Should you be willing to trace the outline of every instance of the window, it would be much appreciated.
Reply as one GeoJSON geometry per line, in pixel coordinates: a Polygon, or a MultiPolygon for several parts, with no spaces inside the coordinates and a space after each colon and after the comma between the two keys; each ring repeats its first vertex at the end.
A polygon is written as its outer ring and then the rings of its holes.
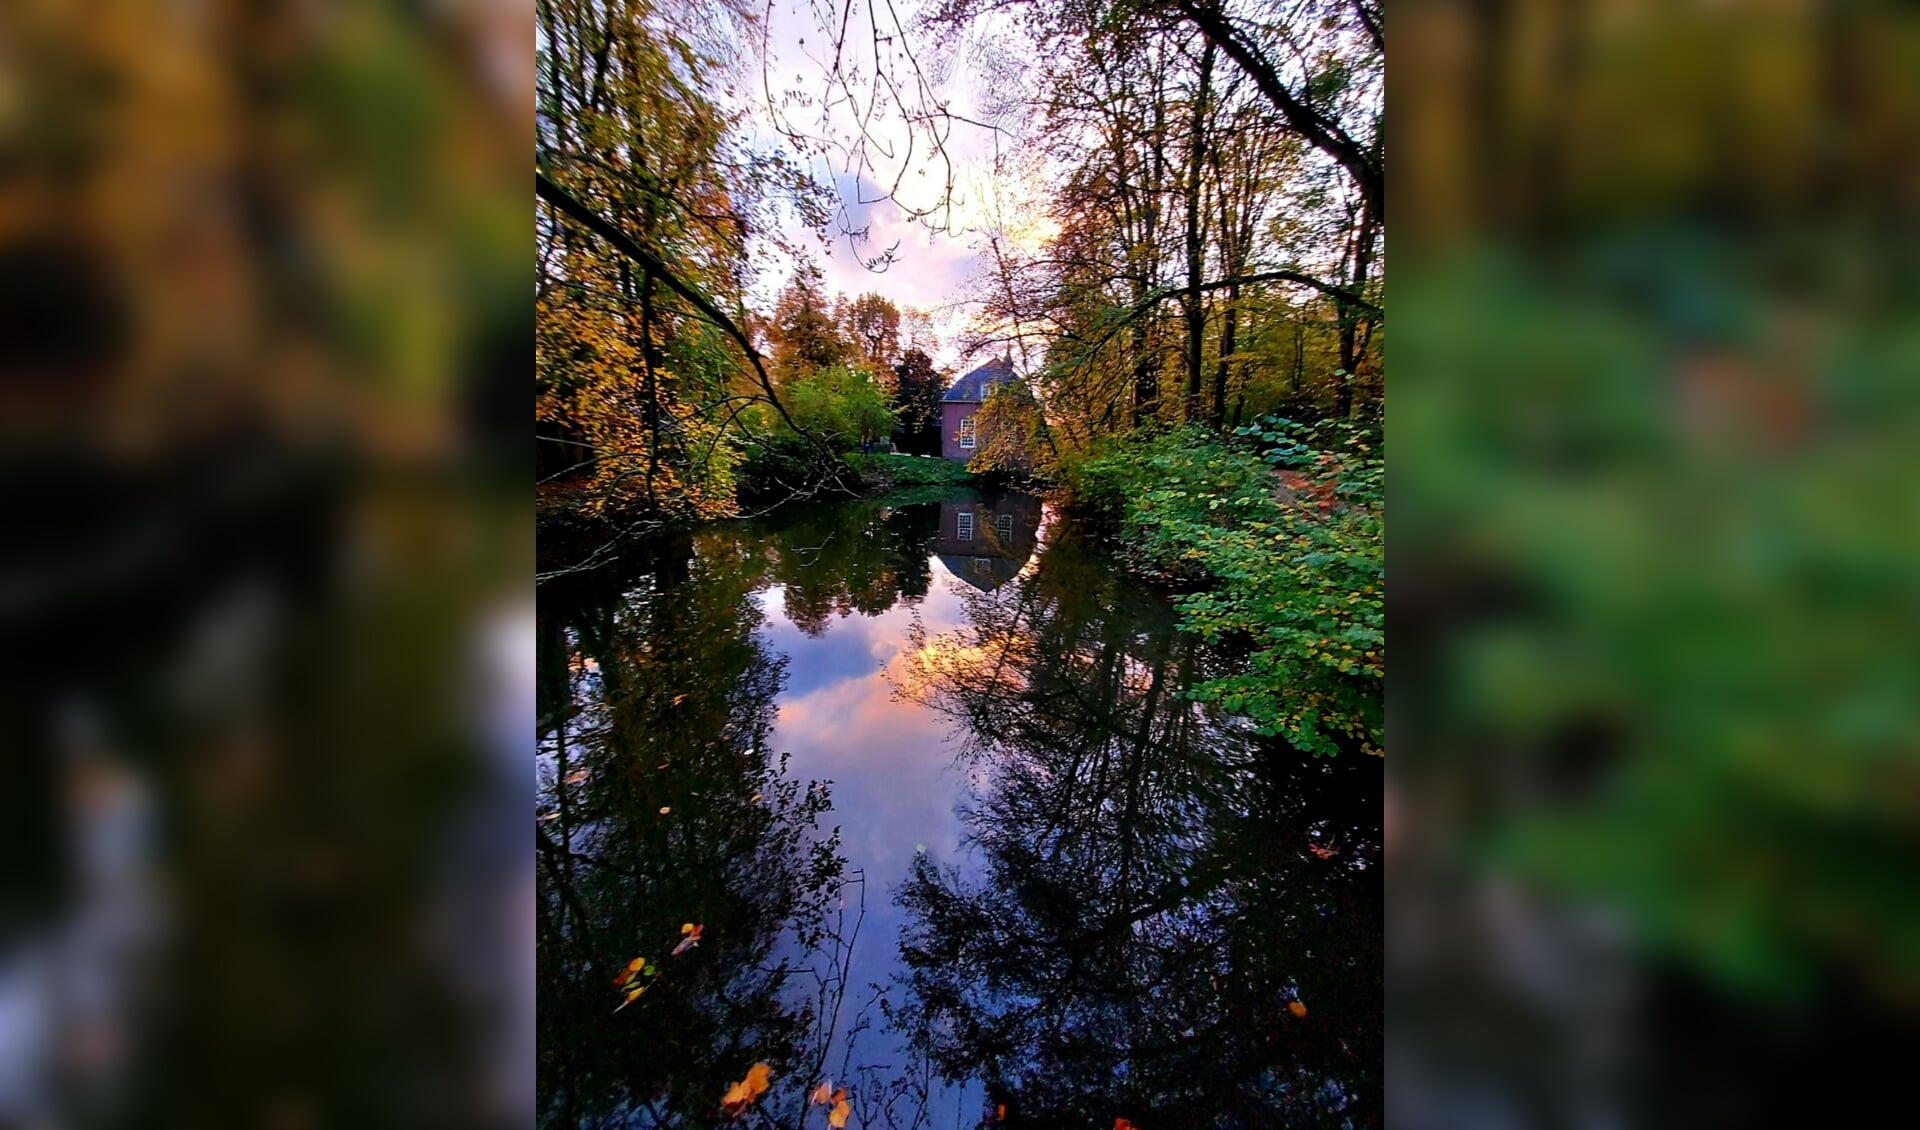
{"type": "Polygon", "coordinates": [[[1003,513],[996,516],[996,529],[1001,542],[1007,542],[1012,539],[1013,531],[1013,520],[1014,516],[1010,513],[1003,513]]]}
{"type": "Polygon", "coordinates": [[[971,415],[962,419],[959,426],[959,446],[964,449],[972,450],[976,447],[975,430],[975,419],[971,415]]]}
{"type": "Polygon", "coordinates": [[[972,541],[974,534],[974,515],[969,511],[962,511],[957,514],[957,525],[956,534],[958,539],[964,541],[972,541]]]}

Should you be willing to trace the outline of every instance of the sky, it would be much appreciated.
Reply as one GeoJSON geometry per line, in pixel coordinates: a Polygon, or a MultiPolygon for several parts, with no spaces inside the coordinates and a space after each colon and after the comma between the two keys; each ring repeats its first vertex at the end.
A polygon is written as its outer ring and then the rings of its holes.
{"type": "MultiPolygon", "coordinates": [[[[900,203],[923,209],[939,202],[948,174],[923,135],[913,137],[897,105],[884,105],[861,122],[843,97],[828,114],[818,109],[830,91],[827,38],[820,28],[834,23],[834,0],[777,0],[765,15],[765,72],[758,49],[743,50],[739,65],[751,81],[740,82],[738,107],[750,117],[755,148],[778,146],[793,154],[775,125],[774,115],[829,142],[828,152],[804,155],[817,181],[832,185],[842,213],[823,244],[790,216],[785,236],[810,248],[831,292],[850,296],[876,292],[899,306],[927,310],[934,318],[936,365],[956,368],[962,361],[955,343],[966,322],[968,287],[988,263],[989,237],[994,234],[1031,246],[1048,230],[1034,178],[997,173],[995,157],[1020,153],[1019,116],[1002,116],[998,130],[958,123],[946,143],[954,188],[948,230],[914,219],[900,203]],[[883,270],[872,270],[861,261],[894,247],[895,260],[883,270]],[[867,229],[868,239],[857,244],[838,229],[867,229]],[[902,183],[898,202],[886,193],[896,180],[902,183]],[[794,91],[810,97],[811,106],[787,98],[794,91]],[[864,159],[851,150],[864,139],[864,159]]],[[[930,91],[957,115],[985,120],[983,77],[972,61],[984,42],[1005,42],[983,32],[945,52],[938,51],[929,33],[912,27],[917,4],[897,6],[907,30],[879,47],[887,72],[907,79],[913,72],[904,50],[910,47],[923,72],[951,72],[930,91]]],[[[844,42],[863,54],[861,80],[850,85],[860,98],[871,96],[875,49],[864,5],[855,5],[844,42]]],[[[772,247],[763,247],[753,299],[767,309],[796,264],[772,247]]]]}

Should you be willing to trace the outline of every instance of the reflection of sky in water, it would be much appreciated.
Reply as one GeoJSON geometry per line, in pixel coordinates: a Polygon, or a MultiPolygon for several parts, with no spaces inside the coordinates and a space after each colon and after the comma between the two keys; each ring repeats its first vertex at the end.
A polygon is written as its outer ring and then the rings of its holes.
{"type": "MultiPolygon", "coordinates": [[[[771,740],[774,749],[792,753],[789,774],[799,780],[832,780],[834,809],[824,826],[839,825],[849,874],[865,870],[867,912],[851,968],[850,1011],[869,996],[869,983],[889,983],[898,967],[898,937],[908,915],[892,902],[921,844],[938,864],[961,866],[969,879],[976,878],[975,864],[961,852],[962,824],[955,810],[968,786],[966,771],[956,763],[955,723],[922,705],[897,699],[885,672],[891,664],[907,662],[914,614],[931,637],[962,628],[969,622],[961,594],[970,591],[935,558],[930,592],[916,607],[900,602],[876,617],[855,612],[832,619],[826,631],[810,638],[785,618],[781,585],[756,594],[767,616],[760,633],[772,650],[789,658],[786,683],[778,699],[778,721],[771,740]]],[[[857,1062],[899,1064],[905,1056],[895,1040],[871,1031],[862,1036],[857,1062]]],[[[955,1098],[970,1124],[980,1105],[976,1087],[955,1098]]]]}

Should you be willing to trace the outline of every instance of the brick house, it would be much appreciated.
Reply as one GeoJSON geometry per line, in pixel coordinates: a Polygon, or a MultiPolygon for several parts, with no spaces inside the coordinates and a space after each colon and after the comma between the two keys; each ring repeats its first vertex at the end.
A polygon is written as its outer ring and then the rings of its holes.
{"type": "Polygon", "coordinates": [[[947,459],[965,462],[973,457],[976,446],[974,418],[989,392],[996,386],[1016,379],[1009,358],[1003,357],[992,360],[957,379],[944,395],[941,404],[941,453],[947,459]]]}

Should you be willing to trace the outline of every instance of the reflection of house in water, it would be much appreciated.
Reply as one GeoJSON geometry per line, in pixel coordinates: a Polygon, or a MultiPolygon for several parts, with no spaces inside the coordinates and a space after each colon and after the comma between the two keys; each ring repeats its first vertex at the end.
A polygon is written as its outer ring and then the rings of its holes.
{"type": "Polygon", "coordinates": [[[1041,500],[1031,495],[1009,494],[971,500],[940,503],[940,532],[934,548],[946,570],[983,591],[992,591],[1018,574],[1034,550],[1041,513],[1041,500]]]}

